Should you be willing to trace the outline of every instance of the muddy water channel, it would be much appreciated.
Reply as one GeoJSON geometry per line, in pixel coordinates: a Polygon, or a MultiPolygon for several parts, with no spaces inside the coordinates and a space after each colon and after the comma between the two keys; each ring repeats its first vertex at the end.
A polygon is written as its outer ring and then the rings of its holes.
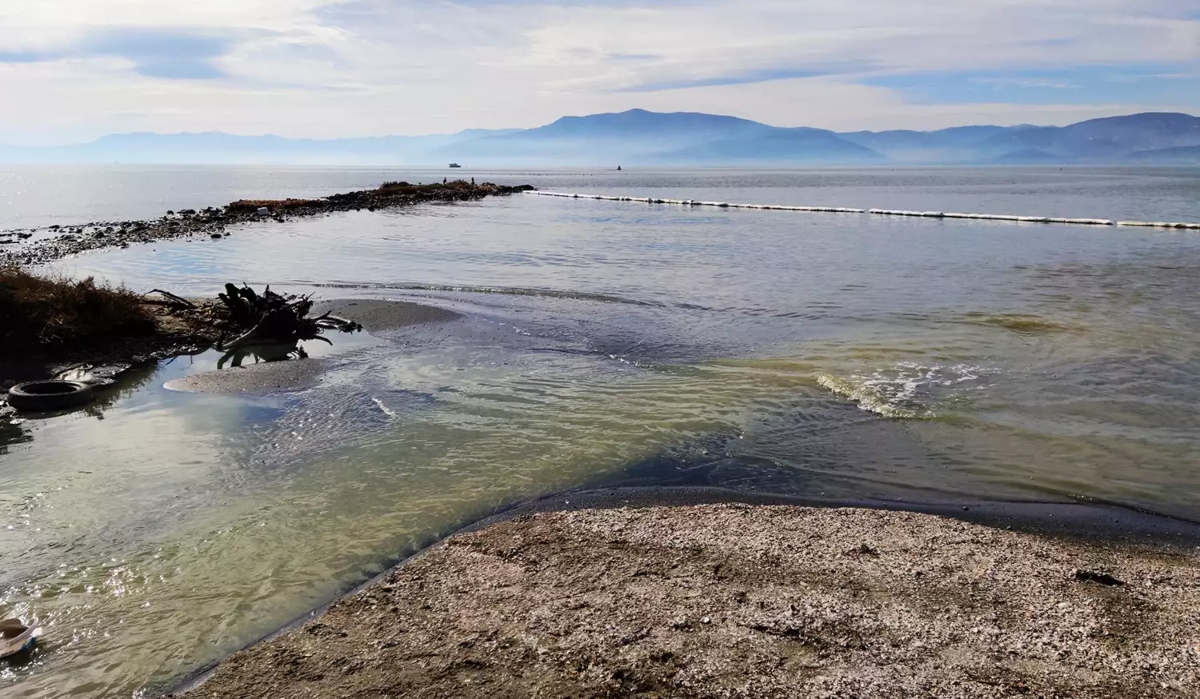
{"type": "MultiPolygon", "coordinates": [[[[360,302],[368,333],[308,347],[311,359],[233,368],[250,382],[205,381],[220,356],[210,352],[136,370],[88,410],[0,425],[0,609],[39,621],[46,641],[26,662],[0,664],[0,694],[17,697],[154,695],[182,675],[288,622],[447,532],[514,502],[562,490],[614,483],[705,485],[834,499],[1101,501],[1200,520],[1200,235],[1163,232],[685,209],[517,196],[475,203],[247,226],[224,240],[176,241],[67,259],[58,270],[187,294],[212,294],[229,280],[360,302]],[[419,304],[441,312],[388,311],[382,300],[419,304]]],[[[688,190],[719,201],[751,198],[698,180],[688,190]]],[[[1004,190],[1005,210],[1033,207],[1036,196],[1004,190]]],[[[770,179],[752,199],[770,203],[770,179]]]]}

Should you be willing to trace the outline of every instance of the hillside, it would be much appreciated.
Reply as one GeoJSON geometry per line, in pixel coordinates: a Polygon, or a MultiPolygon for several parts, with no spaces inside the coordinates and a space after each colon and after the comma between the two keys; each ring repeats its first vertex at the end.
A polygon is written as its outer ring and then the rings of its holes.
{"type": "Polygon", "coordinates": [[[871,149],[840,138],[832,132],[818,129],[802,128],[779,129],[714,140],[659,155],[664,160],[685,163],[718,163],[727,164],[758,163],[858,163],[867,164],[887,162],[889,158],[871,149]]]}
{"type": "Polygon", "coordinates": [[[108,135],[85,144],[47,148],[0,147],[0,162],[30,163],[137,163],[394,165],[443,167],[451,161],[471,167],[548,166],[614,167],[619,164],[644,166],[801,165],[928,164],[1200,164],[1200,117],[1174,113],[1146,113],[1089,120],[1066,126],[965,126],[929,131],[905,130],[838,132],[804,127],[777,127],[737,117],[690,112],[662,113],[636,109],[623,112],[564,117],[541,127],[517,130],[468,130],[452,134],[325,139],[295,139],[272,135],[246,136],[216,132],[168,134],[138,133],[108,135]]]}
{"type": "Polygon", "coordinates": [[[1132,162],[1144,163],[1175,164],[1200,164],[1200,146],[1183,146],[1170,148],[1133,152],[1129,158],[1132,162]]]}
{"type": "Polygon", "coordinates": [[[1143,113],[1090,120],[1062,127],[1028,126],[1005,127],[981,126],[925,132],[909,131],[859,132],[839,135],[848,140],[874,149],[900,162],[1023,163],[1110,163],[1151,161],[1162,158],[1175,162],[1200,163],[1200,158],[1187,148],[1200,145],[1200,118],[1178,113],[1143,113]],[[1137,155],[1156,151],[1169,151],[1157,156],[1137,155]]]}
{"type": "Polygon", "coordinates": [[[833,163],[886,161],[885,157],[865,147],[846,141],[831,131],[803,128],[781,128],[734,117],[695,113],[656,113],[643,110],[631,110],[626,112],[563,118],[540,128],[460,142],[438,149],[438,154],[450,159],[479,161],[494,160],[516,161],[553,159],[562,162],[585,164],[635,163],[640,164],[670,163],[723,164],[788,161],[833,163]]]}

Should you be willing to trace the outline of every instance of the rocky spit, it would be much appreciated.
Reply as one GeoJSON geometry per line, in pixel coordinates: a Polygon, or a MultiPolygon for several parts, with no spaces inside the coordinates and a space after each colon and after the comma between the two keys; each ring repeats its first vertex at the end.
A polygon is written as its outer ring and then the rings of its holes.
{"type": "Polygon", "coordinates": [[[720,504],[541,512],[453,536],[291,631],[232,656],[187,696],[218,699],[356,697],[889,697],[1034,697],[1089,698],[1200,697],[1200,554],[1194,549],[1105,544],[998,529],[927,514],[863,509],[720,504]]]}
{"type": "Polygon", "coordinates": [[[253,222],[281,223],[292,219],[348,211],[393,209],[425,203],[474,201],[490,196],[501,196],[535,189],[529,185],[513,187],[489,183],[475,184],[460,181],[445,184],[413,185],[404,182],[386,184],[377,189],[342,193],[319,199],[242,200],[217,208],[171,210],[160,218],[145,220],[99,221],[69,226],[53,226],[41,229],[0,230],[0,264],[35,266],[83,252],[108,248],[125,248],[136,244],[200,236],[219,239],[229,235],[232,227],[253,222]]]}

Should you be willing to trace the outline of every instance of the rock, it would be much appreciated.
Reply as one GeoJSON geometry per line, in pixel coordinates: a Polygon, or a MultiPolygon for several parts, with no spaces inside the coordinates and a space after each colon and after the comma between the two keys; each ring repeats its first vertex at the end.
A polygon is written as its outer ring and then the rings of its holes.
{"type": "Polygon", "coordinates": [[[867,556],[878,556],[879,554],[878,550],[865,543],[862,543],[851,552],[857,554],[867,556]]]}
{"type": "Polygon", "coordinates": [[[1108,574],[1104,573],[1079,569],[1075,569],[1073,576],[1076,581],[1085,582],[1092,582],[1107,586],[1124,586],[1124,582],[1108,574]]]}
{"type": "MultiPolygon", "coordinates": [[[[44,263],[79,252],[107,247],[124,247],[137,242],[148,242],[206,233],[213,239],[230,235],[221,228],[231,221],[240,222],[269,217],[281,223],[295,218],[368,208],[373,211],[402,207],[433,200],[448,202],[476,199],[492,195],[505,195],[532,188],[500,187],[486,184],[470,190],[438,187],[438,191],[415,189],[406,183],[386,183],[377,189],[348,192],[318,199],[256,200],[234,202],[227,207],[205,207],[200,214],[194,209],[170,210],[163,216],[141,221],[99,221],[80,226],[64,226],[57,224],[47,228],[61,233],[83,235],[87,238],[71,240],[59,237],[36,242],[28,260],[25,264],[44,263]]],[[[35,234],[10,232],[7,237],[32,238],[35,234]]],[[[6,238],[0,233],[0,242],[6,238]]]]}

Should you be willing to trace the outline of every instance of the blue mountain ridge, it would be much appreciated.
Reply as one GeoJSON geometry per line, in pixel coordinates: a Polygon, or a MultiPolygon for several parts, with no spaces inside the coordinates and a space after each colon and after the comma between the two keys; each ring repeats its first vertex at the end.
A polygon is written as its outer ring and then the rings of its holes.
{"type": "Polygon", "coordinates": [[[564,117],[541,127],[516,130],[472,130],[432,136],[387,136],[328,139],[295,139],[272,135],[246,136],[217,132],[168,134],[150,133],[112,134],[84,144],[46,148],[0,147],[0,162],[107,162],[148,163],[444,165],[451,160],[477,166],[613,166],[617,164],[710,166],[768,164],[772,165],[971,164],[1087,164],[1091,163],[1200,164],[1200,117],[1174,113],[1145,113],[1088,120],[1066,126],[964,126],[928,131],[906,130],[839,132],[805,127],[777,127],[737,117],[692,112],[662,113],[638,109],[623,112],[564,117]]]}

